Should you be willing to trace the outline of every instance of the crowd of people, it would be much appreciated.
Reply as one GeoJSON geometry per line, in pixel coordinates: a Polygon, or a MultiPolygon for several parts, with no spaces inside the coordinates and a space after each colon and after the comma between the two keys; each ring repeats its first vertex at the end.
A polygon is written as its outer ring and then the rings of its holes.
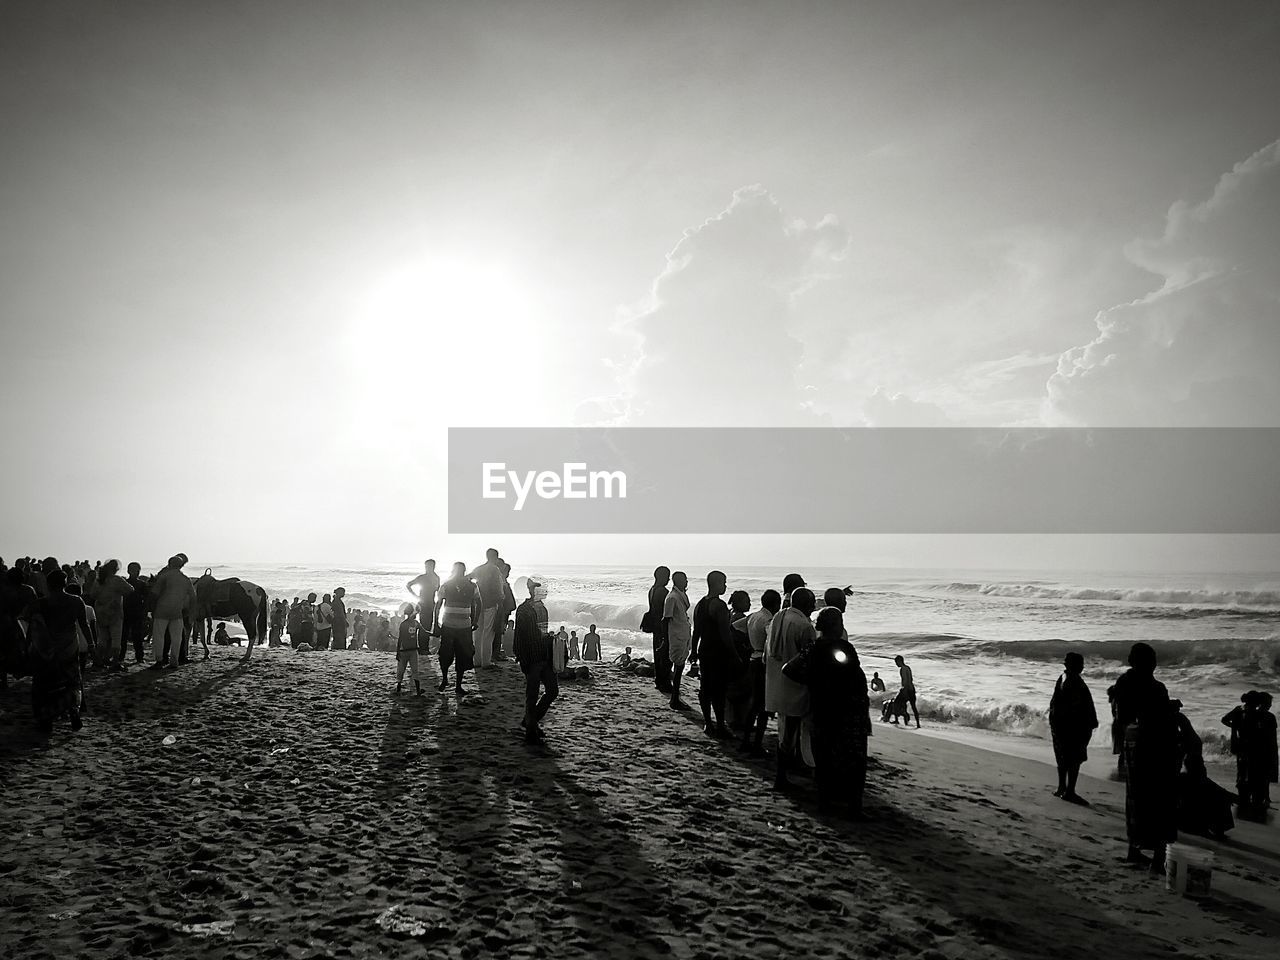
{"type": "MultiPolygon", "coordinates": [[[[1220,839],[1234,826],[1233,803],[1239,818],[1265,822],[1270,803],[1269,785],[1277,781],[1277,724],[1270,694],[1250,690],[1222,721],[1231,731],[1231,751],[1237,762],[1237,789],[1234,795],[1208,777],[1202,739],[1182,710],[1182,701],[1170,696],[1164,684],[1156,678],[1157,652],[1147,643],[1135,643],[1128,656],[1129,667],[1107,691],[1112,714],[1111,731],[1112,753],[1118,757],[1117,774],[1126,784],[1127,860],[1157,872],[1164,869],[1166,846],[1177,839],[1179,831],[1220,839]]],[[[1058,774],[1056,795],[1076,804],[1089,805],[1076,791],[1080,768],[1087,758],[1088,743],[1099,722],[1092,698],[1083,679],[1084,659],[1079,652],[1068,653],[1049,705],[1049,720],[1058,774]]]]}
{"type": "MultiPolygon", "coordinates": [[[[791,773],[803,769],[803,737],[808,736],[821,808],[861,819],[867,772],[867,743],[871,733],[869,684],[843,622],[850,588],[831,587],[822,594],[822,608],[801,574],[787,574],[778,590],[764,590],[754,611],[751,596],[744,590],[729,591],[726,574],[717,570],[706,574],[706,594],[694,603],[690,601],[688,575],[664,566],[656,568],[640,629],[652,636],[652,675],[656,688],[668,697],[672,710],[693,710],[680,696],[685,673],[698,678],[698,701],[705,735],[719,739],[741,738],[740,751],[749,756],[764,756],[763,740],[770,718],[776,718],[778,741],[774,773],[775,790],[792,791],[791,773]]],[[[913,673],[901,657],[897,658],[902,685],[893,701],[914,710],[916,697],[913,673]]]]}
{"type": "MultiPolygon", "coordinates": [[[[760,757],[769,720],[776,719],[775,789],[792,790],[791,774],[804,768],[802,742],[807,737],[821,807],[860,818],[866,781],[872,693],[883,694],[882,721],[919,720],[913,669],[898,655],[900,689],[891,697],[877,672],[869,682],[843,622],[850,588],[830,587],[819,598],[795,572],[761,594],[757,610],[746,590],[729,591],[724,572],[707,573],[705,595],[691,603],[686,573],[657,567],[640,629],[652,636],[652,662],[632,656],[631,647],[614,662],[649,677],[675,710],[692,711],[680,696],[684,676],[696,677],[703,731],[717,740],[739,736],[742,754],[760,757]]],[[[405,672],[421,694],[420,656],[438,657],[441,693],[452,683],[461,697],[468,672],[514,658],[525,675],[524,736],[532,744],[544,742],[542,725],[564,679],[574,678],[573,661],[600,662],[602,645],[594,623],[580,640],[576,630],[549,629],[544,578],[525,577],[527,596],[518,605],[509,579],[511,567],[493,548],[471,571],[459,561],[442,582],[431,559],[406,587],[417,603],[403,603],[395,613],[345,608],[345,589],[270,602],[268,644],[315,650],[381,650],[396,653],[396,693],[402,692],[405,672]]],[[[178,553],[150,577],[132,562],[123,577],[119,560],[61,564],[54,558],[0,563],[0,677],[31,675],[34,718],[46,732],[60,716],[81,728],[85,670],[124,671],[129,653],[142,665],[149,640],[154,670],[185,663],[193,638],[208,646],[199,624],[194,583],[182,570],[187,556],[178,553]]],[[[1156,675],[1156,653],[1140,642],[1129,653],[1129,668],[1110,689],[1112,747],[1125,788],[1129,860],[1159,868],[1179,829],[1219,838],[1234,825],[1232,804],[1240,818],[1265,821],[1277,772],[1277,726],[1270,694],[1250,690],[1224,718],[1238,770],[1235,795],[1214,783],[1206,773],[1201,738],[1156,675]]],[[[1077,791],[1080,769],[1099,721],[1084,675],[1084,656],[1072,651],[1054,688],[1048,715],[1058,775],[1056,797],[1087,806],[1077,791]]],[[[221,622],[214,643],[234,642],[221,622]]]]}

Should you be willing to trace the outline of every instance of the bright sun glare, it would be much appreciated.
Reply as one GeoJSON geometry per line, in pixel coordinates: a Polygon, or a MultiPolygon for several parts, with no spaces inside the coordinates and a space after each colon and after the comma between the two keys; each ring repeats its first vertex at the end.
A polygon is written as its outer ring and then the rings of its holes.
{"type": "Polygon", "coordinates": [[[373,284],[351,330],[352,346],[357,355],[372,359],[370,390],[385,404],[411,404],[420,411],[424,401],[439,405],[446,425],[496,425],[511,413],[511,396],[524,375],[536,371],[539,354],[537,328],[541,305],[532,285],[509,265],[427,256],[393,269],[373,284]],[[413,358],[420,360],[412,375],[403,376],[403,364],[413,358]]]}

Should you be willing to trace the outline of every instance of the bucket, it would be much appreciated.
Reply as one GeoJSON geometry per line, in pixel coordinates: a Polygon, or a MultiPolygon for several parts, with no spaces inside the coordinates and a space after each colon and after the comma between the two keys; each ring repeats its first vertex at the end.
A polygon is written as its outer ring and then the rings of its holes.
{"type": "Polygon", "coordinates": [[[1210,851],[1190,846],[1171,843],[1166,850],[1166,886],[1169,891],[1188,897],[1202,897],[1209,895],[1214,863],[1214,854],[1210,851]]]}

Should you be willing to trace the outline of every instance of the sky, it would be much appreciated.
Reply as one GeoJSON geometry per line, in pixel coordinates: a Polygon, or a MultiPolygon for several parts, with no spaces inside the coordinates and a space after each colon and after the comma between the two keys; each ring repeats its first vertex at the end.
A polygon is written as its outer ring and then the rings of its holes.
{"type": "MultiPolygon", "coordinates": [[[[487,543],[446,530],[447,426],[1280,425],[1280,6],[1262,3],[637,3],[11,2],[0,5],[0,390],[10,457],[0,475],[0,554],[125,555],[368,562],[478,553],[487,543]]],[[[1280,568],[1280,538],[742,538],[541,538],[512,545],[538,562],[652,562],[664,549],[733,562],[982,567],[1280,568]]]]}

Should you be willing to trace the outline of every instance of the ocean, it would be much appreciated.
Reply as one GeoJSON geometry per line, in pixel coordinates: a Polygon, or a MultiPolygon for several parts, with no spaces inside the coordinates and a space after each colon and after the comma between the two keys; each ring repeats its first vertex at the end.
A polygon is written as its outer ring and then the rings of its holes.
{"type": "MultiPolygon", "coordinates": [[[[898,687],[893,655],[902,653],[914,670],[922,719],[1030,737],[1048,737],[1046,710],[1065,652],[1076,649],[1086,657],[1085,674],[1105,729],[1109,714],[1105,690],[1124,669],[1128,647],[1137,640],[1153,644],[1160,660],[1159,675],[1207,743],[1206,752],[1223,752],[1226,741],[1220,719],[1247,689],[1265,689],[1280,694],[1280,574],[1157,575],[835,568],[799,570],[817,594],[829,586],[853,586],[844,622],[869,674],[878,670],[892,693],[898,687]]],[[[653,568],[613,566],[541,566],[535,571],[548,581],[550,623],[583,633],[596,623],[607,660],[628,646],[649,656],[649,638],[638,630],[653,568]]],[[[214,565],[215,576],[239,576],[263,586],[271,596],[293,597],[345,586],[347,607],[391,610],[409,598],[403,585],[422,570],[414,565],[355,567],[242,563],[214,565]]],[[[764,589],[779,588],[787,569],[725,567],[730,589],[746,589],[756,606],[764,589]]],[[[704,570],[689,570],[691,600],[702,595],[704,570]]]]}

